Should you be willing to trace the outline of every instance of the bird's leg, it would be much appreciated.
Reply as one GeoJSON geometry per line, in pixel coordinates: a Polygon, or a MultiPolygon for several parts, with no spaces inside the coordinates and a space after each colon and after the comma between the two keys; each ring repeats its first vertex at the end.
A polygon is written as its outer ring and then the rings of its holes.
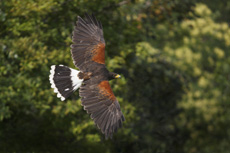
{"type": "Polygon", "coordinates": [[[90,79],[91,75],[92,77],[92,72],[88,72],[84,73],[85,72],[80,72],[78,75],[79,78],[82,79],[86,80],[90,79]]]}
{"type": "Polygon", "coordinates": [[[84,73],[84,80],[86,80],[90,79],[91,75],[92,77],[92,72],[88,72],[84,73]]]}

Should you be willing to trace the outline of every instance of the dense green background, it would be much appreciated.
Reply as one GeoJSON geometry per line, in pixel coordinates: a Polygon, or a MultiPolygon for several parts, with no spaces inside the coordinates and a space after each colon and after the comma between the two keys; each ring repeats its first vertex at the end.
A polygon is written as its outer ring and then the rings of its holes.
{"type": "Polygon", "coordinates": [[[230,32],[230,2],[226,0],[192,0],[123,0],[23,0],[0,0],[0,152],[15,152],[52,153],[56,152],[97,153],[204,153],[230,153],[230,32]],[[50,66],[54,64],[63,64],[74,68],[70,54],[71,34],[78,15],[83,16],[84,12],[94,12],[96,16],[103,24],[106,43],[106,63],[109,70],[122,74],[122,79],[111,81],[112,88],[119,101],[126,118],[123,128],[119,130],[112,140],[105,141],[103,136],[83,109],[77,92],[65,102],[60,101],[53,92],[48,79],[50,66]]]}

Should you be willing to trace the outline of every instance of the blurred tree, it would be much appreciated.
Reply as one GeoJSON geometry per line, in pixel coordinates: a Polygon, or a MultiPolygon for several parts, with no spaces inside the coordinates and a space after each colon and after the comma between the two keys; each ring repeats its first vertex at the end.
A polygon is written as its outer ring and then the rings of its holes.
{"type": "MultiPolygon", "coordinates": [[[[140,0],[129,1],[111,0],[102,1],[58,0],[9,0],[0,2],[0,120],[0,152],[106,152],[124,152],[161,153],[171,152],[175,153],[212,152],[228,153],[229,147],[230,134],[228,129],[229,123],[229,64],[230,28],[222,15],[211,11],[206,5],[184,0],[150,0],[146,1],[140,0]],[[71,34],[78,15],[82,16],[86,12],[95,12],[96,16],[103,24],[106,43],[106,63],[109,69],[122,74],[124,78],[111,82],[113,90],[119,101],[126,118],[124,128],[118,131],[112,140],[104,141],[103,136],[82,108],[77,92],[65,102],[61,102],[55,95],[50,87],[48,78],[50,66],[54,64],[62,64],[74,67],[70,54],[71,34]],[[221,23],[215,22],[216,17],[221,23]]],[[[227,8],[221,4],[220,8],[227,8]]]]}
{"type": "Polygon", "coordinates": [[[172,25],[162,24],[157,25],[156,34],[158,39],[154,43],[161,43],[162,47],[162,51],[165,55],[165,58],[178,68],[180,71],[184,72],[188,79],[188,85],[189,89],[183,97],[182,101],[178,103],[178,107],[186,110],[177,117],[177,126],[181,126],[180,132],[189,134],[184,147],[184,152],[220,152],[227,153],[229,149],[230,136],[228,131],[229,123],[230,123],[228,118],[230,111],[226,108],[229,108],[229,89],[230,85],[229,80],[230,68],[229,70],[230,60],[229,54],[230,46],[230,29],[227,23],[218,23],[214,21],[215,14],[207,7],[207,5],[198,3],[194,9],[194,12],[189,19],[184,20],[180,23],[176,22],[172,25]],[[167,38],[161,35],[167,36],[167,38]],[[165,41],[166,39],[171,41],[165,41]]]}

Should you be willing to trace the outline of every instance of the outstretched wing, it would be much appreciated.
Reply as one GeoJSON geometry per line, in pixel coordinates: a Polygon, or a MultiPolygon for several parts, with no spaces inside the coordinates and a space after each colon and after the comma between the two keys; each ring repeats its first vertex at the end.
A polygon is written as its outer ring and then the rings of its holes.
{"type": "Polygon", "coordinates": [[[85,85],[80,88],[80,95],[82,98],[82,104],[87,112],[87,113],[91,114],[91,118],[93,119],[95,123],[102,132],[104,135],[105,133],[106,140],[108,137],[112,138],[113,134],[113,133],[117,131],[117,129],[122,127],[122,123],[125,119],[120,109],[120,106],[116,98],[113,93],[108,81],[106,80],[102,81],[98,83],[92,83],[92,81],[88,80],[84,82],[85,85]]]}
{"type": "Polygon", "coordinates": [[[72,39],[73,43],[71,46],[71,52],[73,61],[76,67],[78,67],[82,72],[88,71],[92,68],[91,65],[96,63],[101,64],[105,64],[105,43],[103,35],[103,31],[101,22],[97,20],[93,14],[91,16],[87,14],[85,14],[86,19],[85,20],[78,16],[77,26],[75,26],[72,39]]]}

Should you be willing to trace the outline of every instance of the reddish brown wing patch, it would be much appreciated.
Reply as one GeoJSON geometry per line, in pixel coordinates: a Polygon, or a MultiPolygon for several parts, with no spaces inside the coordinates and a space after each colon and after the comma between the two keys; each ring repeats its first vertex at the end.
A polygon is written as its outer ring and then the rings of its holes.
{"type": "Polygon", "coordinates": [[[96,67],[95,63],[104,64],[105,64],[105,43],[103,35],[103,30],[101,22],[96,19],[94,15],[90,15],[86,14],[86,18],[84,20],[80,17],[78,17],[77,25],[74,30],[72,39],[73,43],[71,46],[71,52],[74,63],[75,66],[79,68],[82,72],[86,72],[91,71],[96,67]]]}
{"type": "Polygon", "coordinates": [[[96,62],[101,64],[105,64],[105,44],[104,43],[101,43],[97,44],[97,45],[93,51],[94,57],[93,55],[92,60],[96,62]]]}
{"type": "Polygon", "coordinates": [[[100,90],[99,92],[103,95],[107,97],[112,100],[116,100],[116,97],[115,97],[111,88],[108,81],[104,81],[100,82],[100,84],[98,86],[100,90]]]}

